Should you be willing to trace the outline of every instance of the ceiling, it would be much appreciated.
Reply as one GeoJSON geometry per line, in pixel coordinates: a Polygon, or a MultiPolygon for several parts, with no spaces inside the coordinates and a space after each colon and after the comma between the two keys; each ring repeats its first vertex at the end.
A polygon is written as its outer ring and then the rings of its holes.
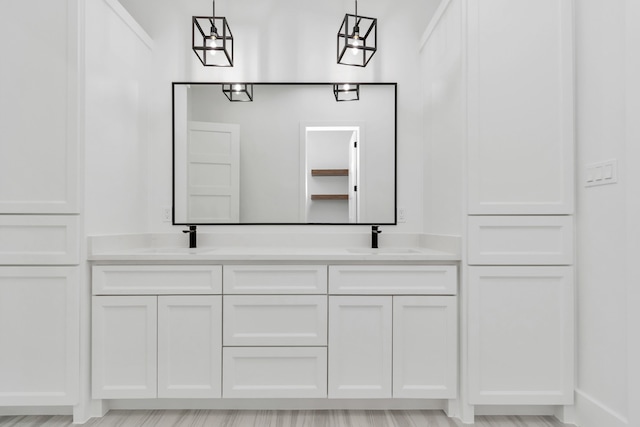
{"type": "MultiPolygon", "coordinates": [[[[274,16],[286,16],[290,19],[307,19],[316,15],[335,16],[337,30],[345,13],[354,13],[354,2],[350,0],[323,0],[319,1],[299,0],[219,0],[216,4],[216,15],[226,16],[230,22],[259,25],[274,16]]],[[[193,15],[211,15],[212,1],[205,0],[118,0],[145,30],[153,38],[160,36],[168,19],[189,19],[193,15]]],[[[378,18],[379,25],[383,25],[385,16],[401,14],[410,32],[420,37],[441,1],[441,0],[378,0],[361,0],[358,4],[359,11],[362,15],[378,18]]]]}

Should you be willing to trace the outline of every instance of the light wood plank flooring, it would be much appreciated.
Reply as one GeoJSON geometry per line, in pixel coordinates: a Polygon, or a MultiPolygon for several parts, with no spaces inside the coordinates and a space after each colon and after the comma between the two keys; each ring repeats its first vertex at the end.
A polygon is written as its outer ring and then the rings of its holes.
{"type": "MultiPolygon", "coordinates": [[[[90,420],[85,426],[116,427],[270,427],[457,427],[468,426],[455,419],[450,419],[441,411],[401,411],[347,410],[319,411],[268,411],[198,410],[128,411],[116,410],[110,412],[104,417],[90,420]]],[[[556,427],[569,426],[552,417],[530,416],[478,416],[474,425],[478,427],[556,427]]],[[[65,427],[73,425],[71,416],[6,416],[0,418],[0,426],[5,427],[13,426],[28,427],[65,427]]]]}

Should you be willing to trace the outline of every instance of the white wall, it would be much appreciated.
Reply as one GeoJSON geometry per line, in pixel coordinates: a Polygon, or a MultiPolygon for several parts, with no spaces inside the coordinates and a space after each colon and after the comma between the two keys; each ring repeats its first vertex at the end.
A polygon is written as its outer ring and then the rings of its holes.
{"type": "Polygon", "coordinates": [[[453,0],[438,18],[439,25],[434,21],[423,37],[429,39],[429,43],[424,45],[420,53],[421,60],[423,94],[423,118],[425,154],[424,159],[424,208],[424,231],[429,234],[462,235],[464,164],[466,132],[465,90],[466,86],[463,59],[464,42],[462,38],[462,1],[453,0]]]}
{"type": "Polygon", "coordinates": [[[637,265],[640,255],[640,169],[635,164],[640,158],[640,93],[640,25],[640,2],[633,0],[627,0],[625,13],[626,19],[626,97],[626,156],[629,160],[628,164],[634,163],[634,167],[627,168],[628,185],[627,198],[628,237],[626,246],[627,296],[627,331],[628,359],[627,375],[629,379],[628,408],[628,426],[635,426],[640,425],[640,364],[636,361],[640,360],[640,304],[640,270],[637,265]]]}
{"type": "Polygon", "coordinates": [[[131,18],[123,7],[115,0],[94,0],[86,2],[86,120],[85,124],[86,198],[86,234],[135,233],[148,231],[147,223],[148,195],[147,174],[149,131],[150,87],[148,83],[151,54],[151,40],[131,18]]]}
{"type": "MultiPolygon", "coordinates": [[[[407,223],[389,231],[422,231],[422,167],[421,110],[418,48],[421,35],[437,0],[402,0],[398,2],[375,0],[359,5],[361,14],[379,18],[378,51],[366,69],[336,65],[336,35],[345,13],[353,11],[353,1],[335,0],[311,3],[289,0],[252,2],[240,1],[216,3],[217,13],[228,18],[236,43],[236,66],[227,69],[203,67],[191,49],[191,16],[210,14],[211,2],[196,0],[181,2],[167,0],[148,2],[145,9],[131,0],[123,0],[124,4],[135,10],[137,19],[145,23],[154,39],[153,75],[152,128],[150,151],[150,170],[149,231],[176,231],[174,227],[161,221],[161,210],[171,202],[171,121],[170,82],[175,81],[195,80],[202,81],[379,81],[398,82],[398,163],[401,167],[398,176],[398,203],[407,209],[407,223]],[[423,15],[415,11],[425,11],[423,15]]],[[[224,227],[217,227],[207,231],[219,230],[224,227]]]]}
{"type": "Polygon", "coordinates": [[[579,425],[583,427],[616,426],[636,426],[629,419],[630,408],[628,390],[631,381],[639,381],[629,376],[629,366],[638,362],[628,359],[628,332],[638,327],[629,323],[628,300],[631,283],[638,284],[637,273],[630,267],[639,261],[624,255],[626,250],[637,251],[638,218],[637,207],[638,176],[634,169],[638,160],[637,139],[629,140],[626,132],[629,124],[625,119],[628,92],[625,70],[626,64],[625,37],[626,3],[633,2],[597,0],[581,0],[576,2],[577,76],[577,227],[578,361],[577,412],[579,425]],[[584,188],[586,164],[617,158],[619,179],[618,184],[591,188],[584,188]]]}

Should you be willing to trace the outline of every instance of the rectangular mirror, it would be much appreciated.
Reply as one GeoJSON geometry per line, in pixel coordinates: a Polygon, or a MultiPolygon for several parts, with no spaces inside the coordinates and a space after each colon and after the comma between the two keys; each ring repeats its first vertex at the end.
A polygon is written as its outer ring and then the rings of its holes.
{"type": "Polygon", "coordinates": [[[397,83],[358,83],[357,94],[346,93],[347,102],[337,101],[345,96],[345,85],[329,83],[244,83],[238,86],[220,83],[173,83],[173,224],[178,225],[241,224],[369,224],[391,225],[396,223],[396,157],[397,83]],[[247,102],[234,102],[229,99],[252,100],[247,102]],[[242,92],[244,85],[248,85],[248,93],[242,92]]]}

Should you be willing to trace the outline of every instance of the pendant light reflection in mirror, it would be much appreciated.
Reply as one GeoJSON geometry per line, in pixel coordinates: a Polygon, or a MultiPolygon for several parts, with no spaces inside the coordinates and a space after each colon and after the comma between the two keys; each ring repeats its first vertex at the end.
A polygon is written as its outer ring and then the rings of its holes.
{"type": "Polygon", "coordinates": [[[233,102],[249,102],[253,101],[253,84],[241,83],[231,83],[229,84],[222,84],[222,91],[229,100],[233,102]]]}
{"type": "Polygon", "coordinates": [[[333,84],[333,90],[336,101],[355,101],[359,100],[360,92],[360,84],[339,83],[341,84],[333,84]]]}

